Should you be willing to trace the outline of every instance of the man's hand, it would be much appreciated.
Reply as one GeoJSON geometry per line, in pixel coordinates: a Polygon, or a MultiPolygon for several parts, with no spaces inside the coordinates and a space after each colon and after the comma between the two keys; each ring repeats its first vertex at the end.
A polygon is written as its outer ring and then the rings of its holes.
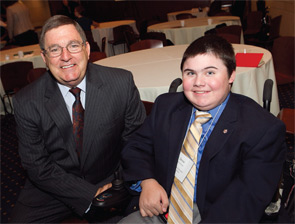
{"type": "Polygon", "coordinates": [[[108,183],[110,184],[107,184],[102,187],[98,188],[97,192],[96,193],[95,197],[101,193],[112,187],[112,183],[108,183]]]}
{"type": "Polygon", "coordinates": [[[142,181],[141,185],[142,191],[140,195],[139,204],[140,212],[143,217],[157,215],[162,214],[167,211],[167,208],[169,204],[169,202],[167,194],[163,187],[154,179],[147,179],[143,181],[142,181]]]}

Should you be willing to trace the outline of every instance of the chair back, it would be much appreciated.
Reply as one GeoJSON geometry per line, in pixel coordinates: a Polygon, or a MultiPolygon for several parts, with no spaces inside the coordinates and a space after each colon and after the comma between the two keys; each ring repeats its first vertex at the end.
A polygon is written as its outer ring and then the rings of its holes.
{"type": "Polygon", "coordinates": [[[168,45],[166,37],[166,34],[162,32],[148,32],[141,38],[144,39],[152,39],[161,40],[163,42],[163,46],[167,46],[168,45]]]}
{"type": "Polygon", "coordinates": [[[89,62],[93,62],[92,63],[99,60],[103,59],[107,57],[105,52],[101,52],[97,51],[96,52],[92,52],[90,53],[89,62]]]}
{"type": "Polygon", "coordinates": [[[187,19],[192,18],[198,18],[190,13],[181,13],[177,15],[176,14],[176,19],[179,20],[187,19]]]}
{"type": "Polygon", "coordinates": [[[28,72],[27,77],[28,84],[29,83],[31,83],[36,80],[46,72],[48,70],[45,68],[33,68],[28,72]]]}
{"type": "Polygon", "coordinates": [[[92,32],[90,31],[84,31],[86,36],[86,38],[90,45],[90,49],[91,53],[93,51],[100,51],[100,49],[97,43],[94,41],[92,32]]]}
{"type": "Polygon", "coordinates": [[[217,35],[222,37],[228,41],[228,42],[236,44],[240,44],[241,35],[242,29],[242,27],[238,25],[233,25],[229,26],[224,26],[216,29],[216,31],[217,35]]]}
{"type": "Polygon", "coordinates": [[[106,42],[106,37],[104,37],[102,38],[101,47],[101,52],[105,52],[106,42]]]}
{"type": "Polygon", "coordinates": [[[124,33],[125,39],[127,46],[129,52],[130,50],[130,45],[134,44],[138,40],[135,33],[134,34],[133,30],[125,30],[124,33]]]}
{"type": "Polygon", "coordinates": [[[125,41],[124,31],[128,30],[133,31],[132,27],[128,25],[119,25],[121,26],[114,27],[113,30],[113,40],[109,41],[110,43],[114,45],[123,43],[127,43],[125,41]]]}
{"type": "Polygon", "coordinates": [[[8,63],[0,66],[0,75],[3,87],[4,90],[6,94],[11,94],[15,93],[20,89],[29,84],[27,77],[28,72],[33,68],[33,63],[28,61],[18,61],[16,62],[8,63]]]}
{"type": "Polygon", "coordinates": [[[295,37],[291,36],[287,36],[283,37],[279,37],[275,39],[273,45],[272,49],[272,53],[275,71],[276,79],[278,85],[294,82],[294,75],[295,71],[294,62],[295,61],[294,54],[294,49],[295,37]]]}
{"type": "Polygon", "coordinates": [[[145,39],[147,40],[142,40],[135,43],[130,46],[130,50],[131,52],[134,51],[142,50],[146,49],[155,48],[159,48],[163,47],[163,42],[161,40],[149,39],[145,39]]]}
{"type": "Polygon", "coordinates": [[[261,11],[251,11],[253,12],[249,12],[246,19],[246,29],[244,33],[246,35],[256,34],[260,31],[262,24],[262,16],[263,16],[261,11]]]}
{"type": "Polygon", "coordinates": [[[279,37],[280,35],[280,27],[282,16],[280,15],[272,19],[271,20],[269,34],[269,39],[272,40],[279,37]]]}

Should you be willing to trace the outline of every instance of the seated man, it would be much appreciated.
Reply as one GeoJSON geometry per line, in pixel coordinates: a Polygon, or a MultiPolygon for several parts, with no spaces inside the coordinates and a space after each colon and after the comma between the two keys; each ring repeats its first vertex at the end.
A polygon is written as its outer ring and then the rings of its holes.
{"type": "Polygon", "coordinates": [[[63,15],[59,15],[49,18],[43,27],[40,40],[41,55],[49,70],[37,80],[19,91],[13,99],[19,144],[19,151],[23,167],[27,170],[28,176],[24,188],[21,192],[13,212],[11,222],[57,223],[74,213],[82,217],[89,211],[93,198],[110,187],[114,172],[119,168],[121,149],[132,132],[140,126],[145,118],[145,110],[130,72],[122,69],[110,68],[88,63],[90,48],[84,32],[77,22],[63,15]]]}
{"type": "Polygon", "coordinates": [[[235,55],[232,46],[223,38],[213,35],[208,35],[195,40],[185,51],[181,65],[184,92],[164,94],[158,97],[149,116],[139,130],[133,134],[122,153],[123,176],[126,181],[135,183],[134,189],[140,192],[139,205],[140,211],[135,212],[121,220],[121,223],[155,223],[167,218],[168,223],[178,223],[241,222],[245,223],[254,222],[259,222],[267,206],[271,201],[279,181],[283,165],[286,147],[285,142],[285,128],[283,123],[251,99],[245,96],[235,94],[230,91],[236,75],[235,55]],[[140,183],[141,190],[135,185],[140,183]]]}

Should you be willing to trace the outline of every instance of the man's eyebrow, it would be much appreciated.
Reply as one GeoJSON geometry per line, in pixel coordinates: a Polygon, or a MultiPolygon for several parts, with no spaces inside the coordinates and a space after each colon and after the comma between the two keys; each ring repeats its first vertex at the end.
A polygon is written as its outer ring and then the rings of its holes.
{"type": "Polygon", "coordinates": [[[201,70],[212,69],[212,68],[215,69],[219,69],[217,67],[213,66],[209,66],[204,68],[201,70]]]}
{"type": "MultiPolygon", "coordinates": [[[[209,69],[219,69],[217,67],[213,66],[210,66],[206,67],[200,70],[203,71],[209,69]]],[[[197,72],[193,69],[187,68],[182,71],[184,72],[197,72]]]]}

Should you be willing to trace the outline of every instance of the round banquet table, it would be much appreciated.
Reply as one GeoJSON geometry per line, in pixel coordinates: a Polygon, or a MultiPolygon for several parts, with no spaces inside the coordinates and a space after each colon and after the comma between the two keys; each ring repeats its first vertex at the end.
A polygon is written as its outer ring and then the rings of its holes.
{"type": "Polygon", "coordinates": [[[41,56],[40,51],[40,46],[37,44],[33,45],[29,45],[27,46],[14,48],[6,50],[1,50],[0,53],[0,65],[17,61],[30,61],[33,63],[33,67],[42,67],[46,68],[46,66],[41,56]],[[23,51],[25,54],[26,52],[29,54],[24,55],[24,57],[23,58],[19,58],[18,53],[18,51],[23,51]],[[6,58],[8,55],[9,59],[6,58]]]}
{"type": "MultiPolygon", "coordinates": [[[[102,38],[106,36],[106,45],[105,52],[107,56],[112,56],[114,55],[111,44],[108,43],[109,40],[113,40],[113,28],[122,25],[130,25],[133,29],[133,30],[136,34],[140,34],[139,33],[137,29],[135,20],[122,20],[118,21],[114,21],[106,22],[99,23],[99,26],[95,28],[93,26],[92,30],[93,40],[97,43],[101,50],[102,45],[101,47],[102,38]]],[[[114,47],[115,49],[115,53],[118,54],[124,53],[124,44],[121,44],[114,47]]]]}
{"type": "MultiPolygon", "coordinates": [[[[100,60],[94,63],[106,66],[123,68],[132,72],[136,86],[137,86],[140,94],[141,100],[153,102],[158,95],[168,92],[170,84],[173,80],[182,76],[180,69],[180,65],[183,54],[188,45],[177,45],[161,48],[156,48],[132,52],[100,60]]],[[[271,111],[276,117],[279,112],[279,101],[272,57],[270,52],[262,48],[249,45],[233,44],[234,49],[236,53],[243,53],[245,48],[248,53],[264,53],[262,60],[265,62],[259,67],[237,67],[236,72],[236,78],[232,87],[232,92],[245,95],[253,99],[263,107],[263,93],[264,81],[271,78],[274,82],[271,105],[271,111]]],[[[179,91],[183,90],[181,85],[178,90],[179,91]]]]}
{"type": "MultiPolygon", "coordinates": [[[[204,36],[205,32],[211,29],[215,28],[216,25],[220,24],[225,23],[229,26],[230,25],[241,25],[240,18],[235,16],[220,16],[216,17],[209,17],[199,18],[185,19],[185,24],[182,28],[180,20],[170,21],[162,23],[155,24],[148,27],[148,32],[162,32],[166,34],[166,38],[172,41],[176,45],[189,44],[199,37],[204,36]],[[210,26],[208,23],[208,19],[212,19],[212,23],[210,26]]],[[[243,33],[241,35],[241,43],[244,43],[243,33]]]]}
{"type": "Polygon", "coordinates": [[[181,11],[167,13],[167,17],[168,21],[178,20],[176,18],[176,16],[179,14],[185,13],[189,13],[198,18],[205,17],[207,17],[207,13],[208,9],[205,8],[201,10],[200,12],[198,8],[192,8],[194,9],[181,11]]]}

